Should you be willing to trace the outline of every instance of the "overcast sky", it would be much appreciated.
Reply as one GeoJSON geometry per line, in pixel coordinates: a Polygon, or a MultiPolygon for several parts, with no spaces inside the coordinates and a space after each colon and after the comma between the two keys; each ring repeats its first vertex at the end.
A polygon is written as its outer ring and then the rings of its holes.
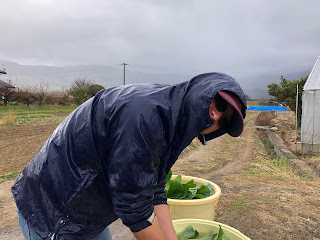
{"type": "Polygon", "coordinates": [[[249,75],[280,74],[311,70],[316,60],[320,55],[320,0],[230,0],[226,1],[205,0],[101,0],[5,0],[1,2],[0,25],[0,60],[14,61],[21,64],[33,64],[62,66],[71,65],[90,65],[94,64],[117,67],[124,62],[129,63],[128,69],[143,71],[153,71],[167,73],[199,73],[213,71],[224,72],[231,75],[249,75]]]}

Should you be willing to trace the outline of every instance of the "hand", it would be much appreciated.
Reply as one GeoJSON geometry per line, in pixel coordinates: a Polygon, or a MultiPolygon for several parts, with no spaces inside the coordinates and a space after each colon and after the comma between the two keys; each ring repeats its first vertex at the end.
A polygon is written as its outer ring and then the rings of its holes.
{"type": "Polygon", "coordinates": [[[158,219],[160,226],[163,235],[166,240],[176,240],[178,239],[172,223],[172,222],[168,205],[164,204],[160,204],[162,205],[157,205],[154,207],[154,211],[158,219]]]}
{"type": "Polygon", "coordinates": [[[168,206],[165,204],[161,204],[163,205],[157,205],[154,207],[154,211],[156,215],[152,225],[136,233],[133,233],[137,240],[178,240],[176,233],[173,227],[168,206]]]}
{"type": "Polygon", "coordinates": [[[136,239],[139,240],[166,240],[163,235],[158,221],[157,217],[155,217],[153,222],[152,225],[138,232],[133,233],[136,239]]]}

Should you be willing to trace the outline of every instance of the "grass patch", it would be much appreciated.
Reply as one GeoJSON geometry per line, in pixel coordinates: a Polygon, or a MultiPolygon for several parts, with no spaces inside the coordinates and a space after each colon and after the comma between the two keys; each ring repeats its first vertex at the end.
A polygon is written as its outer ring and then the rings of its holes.
{"type": "Polygon", "coordinates": [[[279,157],[274,158],[272,162],[272,164],[273,166],[278,168],[281,169],[285,169],[289,167],[287,163],[286,159],[278,156],[279,157]]]}
{"type": "Polygon", "coordinates": [[[21,103],[17,102],[9,102],[6,104],[14,106],[13,105],[15,106],[18,105],[23,105],[21,103]]]}
{"type": "Polygon", "coordinates": [[[251,164],[246,165],[244,166],[244,170],[250,175],[257,175],[261,173],[260,167],[257,165],[251,164]]]}
{"type": "Polygon", "coordinates": [[[194,144],[192,141],[189,145],[194,148],[196,148],[195,144],[194,144]]]}
{"type": "Polygon", "coordinates": [[[50,114],[27,114],[29,115],[18,116],[15,118],[39,118],[50,117],[54,117],[54,115],[50,114]]]}
{"type": "Polygon", "coordinates": [[[205,172],[203,170],[199,168],[195,168],[189,169],[183,168],[182,170],[181,168],[181,173],[183,172],[184,175],[190,175],[192,176],[194,174],[200,174],[205,172]]]}
{"type": "Polygon", "coordinates": [[[244,169],[249,176],[252,177],[259,179],[260,179],[263,181],[267,181],[267,179],[282,180],[287,179],[289,176],[284,172],[280,172],[272,168],[271,168],[267,165],[261,165],[249,164],[251,165],[246,165],[244,169]]]}
{"type": "Polygon", "coordinates": [[[260,106],[260,101],[247,101],[247,105],[250,106],[260,106]]]}
{"type": "Polygon", "coordinates": [[[264,154],[260,154],[256,157],[256,161],[253,163],[245,165],[244,170],[251,176],[270,178],[278,180],[282,180],[287,178],[291,173],[292,175],[292,169],[283,158],[277,157],[274,159],[272,159],[268,156],[264,154]]]}
{"type": "Polygon", "coordinates": [[[196,173],[203,173],[204,172],[203,169],[199,168],[195,168],[191,170],[191,172],[196,173]]]}
{"type": "Polygon", "coordinates": [[[221,152],[221,153],[224,157],[225,158],[229,159],[235,156],[234,155],[234,154],[241,139],[239,138],[233,138],[230,136],[229,136],[226,135],[221,138],[222,145],[223,143],[224,148],[221,152]]]}
{"type": "Polygon", "coordinates": [[[273,159],[272,164],[275,167],[283,171],[283,172],[287,172],[299,177],[301,180],[306,181],[310,181],[314,180],[314,177],[310,175],[305,175],[301,176],[299,173],[299,171],[294,168],[293,168],[290,166],[288,164],[286,159],[281,157],[277,157],[273,159]]]}
{"type": "Polygon", "coordinates": [[[263,154],[259,154],[256,159],[256,161],[250,164],[245,165],[244,168],[245,172],[251,177],[266,179],[269,178],[276,180],[281,180],[298,177],[300,180],[305,181],[311,181],[315,179],[311,176],[305,175],[307,176],[301,176],[297,170],[293,168],[287,163],[286,159],[278,156],[274,158],[271,158],[263,154]]]}
{"type": "Polygon", "coordinates": [[[34,105],[28,106],[19,106],[21,105],[14,106],[10,106],[0,106],[0,110],[1,122],[3,124],[14,124],[37,123],[61,122],[64,118],[79,106],[76,105],[70,105],[66,106],[56,105],[46,105],[40,106],[34,105]]]}
{"type": "Polygon", "coordinates": [[[237,198],[233,204],[232,203],[232,207],[238,211],[244,213],[242,212],[249,213],[252,209],[253,207],[250,205],[246,199],[237,198]]]}
{"type": "Polygon", "coordinates": [[[3,124],[8,125],[12,125],[16,123],[15,117],[16,119],[16,117],[14,113],[8,113],[4,116],[3,116],[2,120],[3,124]]]}
{"type": "Polygon", "coordinates": [[[265,145],[270,149],[274,149],[274,144],[271,143],[267,137],[264,137],[262,140],[263,144],[265,145]]]}
{"type": "Polygon", "coordinates": [[[9,174],[1,175],[0,176],[0,183],[4,182],[8,180],[12,180],[16,179],[19,175],[18,173],[7,173],[9,174]]]}
{"type": "Polygon", "coordinates": [[[15,105],[11,106],[6,105],[8,106],[0,106],[0,114],[3,114],[11,112],[17,115],[39,114],[43,114],[42,113],[46,114],[50,113],[54,114],[59,113],[66,113],[66,114],[70,113],[79,106],[75,105],[69,105],[65,106],[59,105],[53,105],[33,106],[15,105]]]}

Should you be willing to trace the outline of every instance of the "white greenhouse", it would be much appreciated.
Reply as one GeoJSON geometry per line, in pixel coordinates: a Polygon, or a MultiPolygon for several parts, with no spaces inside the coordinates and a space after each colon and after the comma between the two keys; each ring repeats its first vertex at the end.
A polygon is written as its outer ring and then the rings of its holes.
{"type": "Polygon", "coordinates": [[[313,152],[320,152],[320,56],[316,62],[305,84],[303,89],[302,102],[301,137],[301,144],[302,142],[301,151],[302,153],[313,152]]]}

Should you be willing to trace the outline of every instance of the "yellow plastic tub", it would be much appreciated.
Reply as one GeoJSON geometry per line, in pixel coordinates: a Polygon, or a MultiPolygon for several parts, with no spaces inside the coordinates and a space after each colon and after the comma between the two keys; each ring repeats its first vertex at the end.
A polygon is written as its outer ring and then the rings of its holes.
{"type": "Polygon", "coordinates": [[[199,237],[202,237],[212,229],[214,234],[218,233],[219,231],[219,225],[220,225],[223,231],[230,239],[231,240],[250,240],[250,238],[246,237],[246,236],[236,229],[224,224],[218,222],[206,220],[198,219],[181,219],[177,220],[173,220],[173,225],[175,230],[178,235],[182,232],[190,225],[196,230],[199,232],[199,237]]]}
{"type": "MultiPolygon", "coordinates": [[[[180,182],[185,183],[193,179],[196,184],[199,185],[210,183],[214,192],[214,194],[206,198],[200,199],[185,200],[173,199],[167,199],[169,209],[172,220],[181,219],[199,219],[214,220],[215,214],[215,209],[217,208],[218,200],[221,194],[221,190],[218,185],[210,181],[200,178],[189,176],[183,176],[183,174],[180,182]]],[[[172,175],[171,179],[174,180],[178,175],[172,175]]]]}

